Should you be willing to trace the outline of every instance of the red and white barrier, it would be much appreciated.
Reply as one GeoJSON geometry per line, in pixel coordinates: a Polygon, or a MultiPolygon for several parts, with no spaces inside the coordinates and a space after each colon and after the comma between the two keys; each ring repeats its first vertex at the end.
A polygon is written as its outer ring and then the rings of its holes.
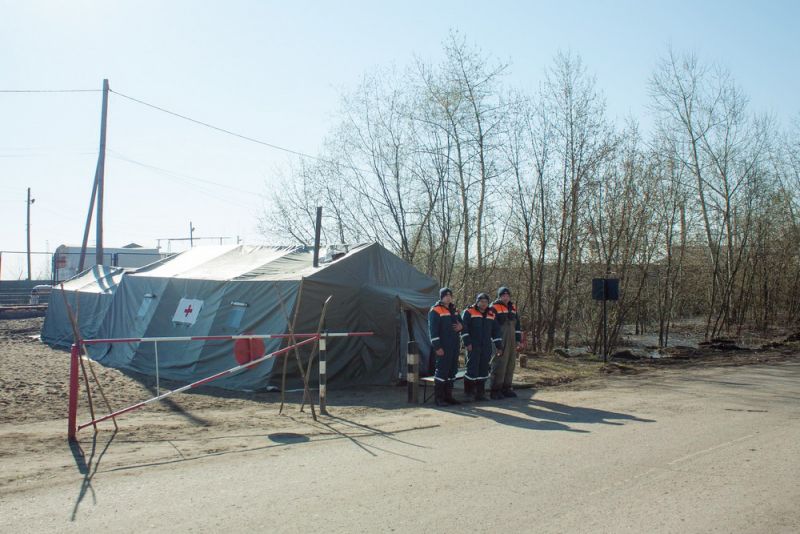
{"type": "MultiPolygon", "coordinates": [[[[89,340],[82,340],[81,344],[88,345],[92,345],[108,343],[126,343],[149,342],[174,342],[197,341],[217,341],[247,339],[288,339],[293,337],[301,339],[310,338],[316,338],[320,335],[313,333],[300,333],[292,335],[288,334],[244,335],[210,336],[163,337],[125,338],[93,339],[89,340]]],[[[373,335],[373,332],[341,332],[337,333],[328,333],[326,337],[361,337],[373,335]]]]}
{"type": "MultiPolygon", "coordinates": [[[[71,352],[68,415],[68,438],[75,441],[77,431],[137,409],[175,394],[204,385],[212,381],[253,366],[266,360],[286,353],[298,347],[319,341],[324,352],[325,338],[346,337],[360,337],[371,336],[374,332],[346,332],[342,333],[306,334],[275,334],[259,335],[255,334],[220,336],[162,337],[140,338],[118,338],[83,340],[78,344],[73,344],[71,352]],[[77,410],[79,387],[79,376],[78,371],[81,355],[81,345],[94,345],[108,343],[135,343],[154,342],[156,349],[156,361],[157,395],[151,398],[82,424],[77,424],[77,410]],[[179,388],[160,394],[158,382],[158,365],[157,346],[159,342],[205,341],[269,339],[287,339],[292,338],[303,339],[286,347],[179,388]]],[[[324,384],[325,367],[323,363],[320,367],[322,384],[324,384]]]]}

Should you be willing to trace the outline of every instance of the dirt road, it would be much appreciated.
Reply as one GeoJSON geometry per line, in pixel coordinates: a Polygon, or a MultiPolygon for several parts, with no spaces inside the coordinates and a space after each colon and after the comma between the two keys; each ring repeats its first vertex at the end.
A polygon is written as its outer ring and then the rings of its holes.
{"type": "MultiPolygon", "coordinates": [[[[449,410],[405,409],[328,419],[316,425],[303,415],[283,419],[278,433],[256,421],[249,431],[236,432],[204,426],[191,432],[137,441],[135,430],[115,437],[103,431],[94,444],[89,433],[81,441],[88,465],[78,465],[66,444],[36,456],[38,464],[52,467],[33,471],[17,464],[26,457],[0,456],[0,467],[19,473],[0,488],[0,530],[6,532],[179,530],[188,531],[345,532],[411,531],[545,532],[799,532],[800,523],[800,363],[720,368],[642,377],[613,377],[574,388],[545,390],[502,404],[495,402],[449,410]]],[[[126,428],[151,423],[164,415],[143,413],[125,422],[126,428]]],[[[31,424],[20,432],[35,433],[39,427],[31,424]]]]}

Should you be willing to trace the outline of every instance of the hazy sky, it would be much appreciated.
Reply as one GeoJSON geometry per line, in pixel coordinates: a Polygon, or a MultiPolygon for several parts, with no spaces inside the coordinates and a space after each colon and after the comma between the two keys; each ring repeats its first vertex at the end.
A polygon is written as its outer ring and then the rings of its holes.
{"type": "MultiPolygon", "coordinates": [[[[0,89],[99,89],[105,76],[114,90],[234,131],[295,150],[315,153],[330,126],[342,92],[356,85],[363,73],[378,66],[406,66],[415,56],[437,62],[449,30],[454,28],[485,52],[512,64],[507,84],[533,91],[557,50],[578,52],[607,98],[610,118],[636,117],[647,127],[647,78],[670,43],[677,51],[694,50],[703,61],[716,61],[728,67],[751,100],[751,111],[773,113],[782,122],[798,113],[800,39],[796,36],[800,2],[671,1],[646,3],[639,1],[531,2],[417,2],[119,1],[0,1],[0,89]]],[[[245,243],[261,242],[255,223],[269,193],[281,190],[281,171],[291,159],[284,153],[215,132],[110,95],[105,208],[106,246],[120,246],[132,241],[154,247],[157,238],[186,237],[191,219],[199,236],[241,236],[245,243]]],[[[0,94],[0,250],[25,250],[25,188],[32,188],[32,249],[51,250],[62,243],[80,243],[96,164],[101,94],[95,92],[60,94],[0,94]]],[[[16,275],[13,257],[3,254],[3,278],[16,275]]]]}

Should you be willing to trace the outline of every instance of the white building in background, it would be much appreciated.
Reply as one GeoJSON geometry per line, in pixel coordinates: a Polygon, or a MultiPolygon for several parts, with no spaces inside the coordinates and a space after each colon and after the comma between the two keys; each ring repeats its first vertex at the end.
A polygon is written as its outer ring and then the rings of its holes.
{"type": "MultiPolygon", "coordinates": [[[[103,265],[134,268],[150,264],[161,259],[162,255],[158,248],[144,248],[134,242],[121,248],[103,247],[103,265]]],[[[59,245],[53,255],[53,269],[55,281],[64,281],[78,274],[78,269],[80,262],[81,246],[59,245]]],[[[83,269],[85,270],[96,265],[96,248],[87,246],[83,269]]]]}

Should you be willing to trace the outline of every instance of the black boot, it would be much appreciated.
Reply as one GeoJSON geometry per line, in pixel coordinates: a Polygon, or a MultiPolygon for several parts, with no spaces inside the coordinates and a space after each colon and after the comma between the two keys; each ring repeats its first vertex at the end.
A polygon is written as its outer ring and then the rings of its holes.
{"type": "Polygon", "coordinates": [[[475,384],[475,401],[486,401],[487,397],[485,395],[485,380],[478,380],[475,384]]]}
{"type": "Polygon", "coordinates": [[[475,382],[472,380],[470,380],[465,377],[464,380],[464,390],[465,396],[470,397],[474,394],[475,390],[475,382]]]}
{"type": "Polygon", "coordinates": [[[510,386],[508,387],[504,387],[501,392],[502,393],[502,397],[509,398],[516,398],[517,394],[512,390],[510,386]]]}
{"type": "Polygon", "coordinates": [[[445,396],[444,400],[447,404],[454,405],[459,405],[462,403],[453,397],[453,383],[451,382],[446,383],[445,396]]]}
{"type": "Polygon", "coordinates": [[[445,383],[440,381],[436,380],[434,386],[434,392],[435,402],[436,406],[446,406],[448,405],[445,399],[445,383]]]}
{"type": "Polygon", "coordinates": [[[497,400],[502,399],[504,398],[502,394],[499,389],[492,387],[490,391],[490,398],[493,400],[497,400]]]}

